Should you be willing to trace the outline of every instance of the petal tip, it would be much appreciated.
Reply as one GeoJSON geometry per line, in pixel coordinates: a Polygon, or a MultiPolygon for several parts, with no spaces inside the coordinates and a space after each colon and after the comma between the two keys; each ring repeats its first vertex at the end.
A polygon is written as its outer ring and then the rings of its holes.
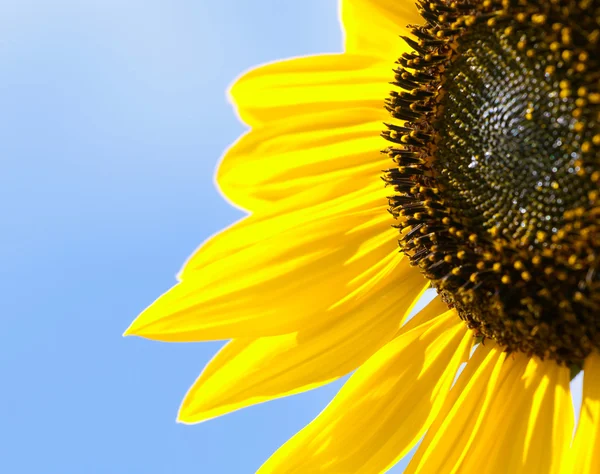
{"type": "Polygon", "coordinates": [[[138,317],[131,322],[131,323],[123,333],[122,335],[123,337],[136,336],[142,336],[143,334],[143,325],[140,324],[140,318],[138,315],[138,317]]]}
{"type": "Polygon", "coordinates": [[[189,425],[193,425],[201,423],[207,420],[201,417],[196,414],[192,413],[190,410],[186,410],[182,405],[179,410],[177,414],[176,421],[178,424],[189,425]]]}
{"type": "Polygon", "coordinates": [[[134,329],[134,325],[135,321],[132,323],[131,323],[129,327],[122,333],[122,337],[136,336],[137,334],[135,330],[134,329]]]}

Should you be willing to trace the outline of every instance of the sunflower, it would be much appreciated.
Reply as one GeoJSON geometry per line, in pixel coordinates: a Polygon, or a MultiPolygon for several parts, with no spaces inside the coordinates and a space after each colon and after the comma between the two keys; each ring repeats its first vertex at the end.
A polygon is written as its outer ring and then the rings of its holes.
{"type": "Polygon", "coordinates": [[[240,78],[230,92],[242,120],[252,128],[225,153],[217,173],[218,186],[233,203],[249,211],[249,215],[204,243],[185,264],[175,285],[141,314],[126,332],[151,339],[180,342],[230,339],[188,391],[179,412],[179,421],[196,423],[261,402],[315,388],[355,371],[322,414],[281,447],[261,468],[260,473],[375,473],[387,470],[421,441],[408,467],[407,473],[600,473],[600,158],[600,70],[599,66],[600,0],[435,0],[414,3],[404,0],[341,0],[341,18],[345,33],[345,53],[297,58],[259,67],[240,78]],[[576,428],[572,405],[570,379],[583,371],[583,400],[576,428]],[[410,319],[415,304],[431,285],[438,292],[434,300],[410,319]]]}

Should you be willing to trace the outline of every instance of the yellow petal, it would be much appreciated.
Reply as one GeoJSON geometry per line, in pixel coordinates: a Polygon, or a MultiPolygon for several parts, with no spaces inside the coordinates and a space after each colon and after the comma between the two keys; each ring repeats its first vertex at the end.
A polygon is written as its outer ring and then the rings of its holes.
{"type": "Polygon", "coordinates": [[[408,34],[407,24],[422,24],[423,20],[418,12],[415,0],[341,0],[341,19],[345,35],[345,47],[347,52],[369,54],[380,57],[388,61],[393,61],[400,56],[403,43],[399,36],[408,34]]]}
{"type": "Polygon", "coordinates": [[[543,362],[536,358],[528,359],[525,355],[519,354],[509,358],[504,364],[514,366],[495,396],[494,401],[485,415],[484,421],[476,435],[476,441],[468,453],[461,467],[464,472],[475,472],[487,470],[494,473],[519,474],[528,474],[534,472],[542,474],[559,473],[563,460],[569,448],[574,425],[573,414],[569,385],[569,370],[551,361],[543,362]]]}
{"type": "MultiPolygon", "coordinates": [[[[237,80],[230,91],[231,99],[238,111],[241,119],[254,129],[234,145],[224,157],[219,169],[217,180],[224,193],[235,203],[245,209],[254,210],[297,189],[309,189],[326,182],[330,191],[339,190],[339,178],[347,179],[356,171],[360,174],[369,173],[369,179],[375,178],[381,168],[387,168],[389,164],[370,166],[373,162],[383,161],[378,151],[388,145],[379,137],[382,121],[389,119],[382,102],[389,95],[390,83],[393,79],[393,60],[409,47],[397,38],[398,31],[384,33],[389,43],[395,43],[393,55],[378,48],[365,54],[330,54],[290,59],[261,66],[246,73],[237,80]],[[365,116],[371,117],[371,123],[365,127],[365,116]],[[346,167],[341,166],[343,160],[347,160],[346,167]]],[[[391,25],[394,20],[414,17],[416,10],[411,2],[383,6],[378,2],[350,1],[343,8],[342,16],[348,20],[358,14],[360,23],[391,25]]],[[[366,34],[364,28],[348,37],[374,38],[373,31],[366,34]]]]}
{"type": "MultiPolygon", "coordinates": [[[[385,298],[381,295],[374,295],[349,316],[291,334],[257,339],[236,339],[227,344],[208,365],[185,397],[179,413],[180,421],[193,423],[203,421],[254,404],[312,389],[345,375],[359,366],[393,337],[400,323],[410,313],[412,305],[407,308],[401,298],[385,298]]],[[[430,305],[419,313],[419,318],[431,319],[439,314],[431,311],[436,305],[430,305]]]]}
{"type": "Polygon", "coordinates": [[[375,354],[351,377],[331,403],[318,417],[277,451],[259,470],[260,474],[275,473],[316,473],[320,472],[343,473],[378,473],[395,462],[417,442],[441,406],[472,337],[453,311],[449,311],[397,337],[375,354]]]}
{"type": "Polygon", "coordinates": [[[397,251],[396,234],[390,227],[380,185],[376,182],[370,190],[361,190],[312,208],[280,213],[276,206],[272,214],[251,216],[213,238],[190,259],[181,273],[181,282],[158,299],[136,319],[126,333],[167,341],[191,341],[245,337],[261,337],[289,333],[349,314],[374,292],[390,291],[402,296],[408,305],[420,291],[424,280],[397,251]]]}
{"type": "Polygon", "coordinates": [[[563,474],[600,474],[600,354],[594,352],[587,357],[584,364],[583,395],[579,419],[570,460],[563,470],[563,474]]]}
{"type": "Polygon", "coordinates": [[[375,57],[347,54],[328,54],[318,56],[300,57],[263,65],[246,73],[235,82],[230,91],[230,97],[237,109],[241,119],[250,126],[254,126],[279,120],[291,122],[300,116],[335,110],[340,114],[344,114],[346,109],[369,108],[383,111],[383,101],[389,94],[390,87],[389,83],[393,78],[392,66],[394,58],[388,58],[384,61],[375,57]]]}
{"type": "MultiPolygon", "coordinates": [[[[440,414],[406,472],[435,472],[440,474],[462,472],[488,472],[493,474],[558,473],[564,455],[568,448],[573,427],[573,419],[569,388],[569,370],[552,362],[542,362],[536,358],[530,359],[522,354],[516,354],[505,360],[495,347],[489,351],[490,356],[496,353],[497,363],[488,365],[479,378],[466,372],[459,379],[446,408],[440,414]]],[[[470,361],[466,367],[479,365],[470,361]]]]}
{"type": "Polygon", "coordinates": [[[472,444],[477,430],[482,423],[481,414],[485,413],[493,398],[499,379],[505,356],[497,347],[489,343],[485,346],[479,346],[461,374],[446,400],[434,423],[430,427],[422,443],[407,467],[406,474],[426,474],[434,473],[439,474],[453,472],[453,468],[458,465],[472,444]]]}
{"type": "Polygon", "coordinates": [[[320,186],[326,186],[326,193],[310,192],[305,194],[304,207],[319,201],[328,200],[345,193],[347,189],[355,189],[378,181],[382,170],[390,167],[390,159],[378,151],[386,146],[380,135],[385,117],[383,107],[349,109],[341,113],[336,110],[271,123],[251,130],[238,140],[225,154],[218,168],[217,177],[218,185],[227,197],[243,208],[253,210],[266,207],[291,195],[320,186]]]}

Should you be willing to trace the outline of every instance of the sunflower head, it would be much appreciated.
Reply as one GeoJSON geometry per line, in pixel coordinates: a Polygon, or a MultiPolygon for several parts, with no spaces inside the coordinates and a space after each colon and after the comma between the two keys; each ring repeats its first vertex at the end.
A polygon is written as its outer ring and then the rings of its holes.
{"type": "Polygon", "coordinates": [[[600,3],[596,0],[435,1],[418,3],[425,25],[412,27],[414,38],[405,38],[413,51],[398,58],[394,85],[399,86],[386,101],[386,107],[403,125],[388,124],[384,136],[394,144],[386,151],[398,166],[385,172],[384,180],[396,190],[390,200],[390,210],[399,222],[400,246],[476,334],[493,339],[508,349],[577,365],[595,348],[600,349],[600,157],[600,71],[597,51],[600,38],[600,3]]]}

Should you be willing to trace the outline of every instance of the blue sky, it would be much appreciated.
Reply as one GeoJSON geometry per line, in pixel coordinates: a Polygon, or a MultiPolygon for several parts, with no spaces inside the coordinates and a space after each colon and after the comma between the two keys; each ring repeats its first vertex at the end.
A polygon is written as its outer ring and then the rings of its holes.
{"type": "Polygon", "coordinates": [[[241,215],[226,204],[212,186],[213,171],[220,154],[244,130],[226,100],[225,89],[236,76],[252,65],[290,56],[341,50],[336,0],[285,2],[278,0],[173,0],[168,2],[148,0],[20,0],[0,3],[0,208],[3,218],[0,250],[2,265],[0,276],[2,325],[0,415],[0,472],[21,473],[252,473],[281,443],[315,416],[339,388],[338,383],[317,391],[255,407],[193,427],[174,423],[179,400],[221,343],[174,345],[120,336],[137,313],[172,284],[179,266],[201,241],[241,215]]]}

